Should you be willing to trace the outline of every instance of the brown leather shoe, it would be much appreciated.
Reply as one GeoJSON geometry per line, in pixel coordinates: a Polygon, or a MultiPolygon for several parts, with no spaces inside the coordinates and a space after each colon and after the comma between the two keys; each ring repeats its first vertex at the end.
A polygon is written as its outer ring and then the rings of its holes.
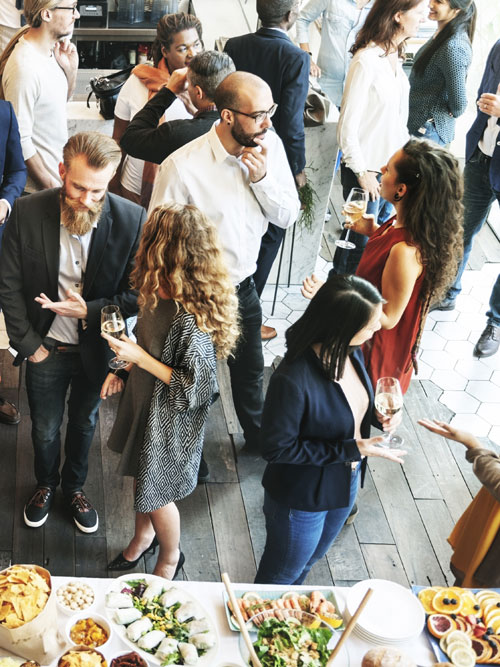
{"type": "Polygon", "coordinates": [[[20,413],[14,404],[0,397],[0,423],[15,425],[19,423],[21,419],[20,413]]]}
{"type": "Polygon", "coordinates": [[[261,328],[261,339],[265,341],[270,340],[276,337],[277,337],[277,332],[275,328],[264,325],[262,325],[261,328]]]}

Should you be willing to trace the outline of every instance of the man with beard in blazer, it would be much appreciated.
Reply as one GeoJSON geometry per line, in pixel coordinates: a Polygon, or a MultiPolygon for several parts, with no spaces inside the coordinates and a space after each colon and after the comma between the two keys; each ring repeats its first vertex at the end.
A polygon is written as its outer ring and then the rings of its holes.
{"type": "Polygon", "coordinates": [[[18,354],[14,363],[18,365],[27,358],[26,384],[31,418],[37,488],[23,509],[25,525],[35,528],[46,522],[59,481],[76,525],[83,533],[92,533],[98,529],[98,515],[83,491],[88,468],[88,455],[95,428],[100,400],[100,389],[108,370],[108,361],[112,354],[101,335],[101,308],[112,303],[119,307],[124,319],[137,313],[137,296],[130,286],[130,277],[145,214],[144,209],[120,197],[107,193],[107,186],[121,160],[121,152],[115,140],[96,132],[82,132],[71,137],[63,149],[63,162],[58,166],[63,188],[49,189],[17,200],[5,228],[0,261],[0,303],[4,311],[9,342],[18,354]],[[65,444],[65,461],[60,475],[60,432],[68,390],[68,421],[65,444]]]}
{"type": "MultiPolygon", "coordinates": [[[[310,56],[293,43],[287,33],[294,24],[298,14],[298,0],[257,0],[257,10],[262,26],[257,32],[229,39],[224,50],[232,57],[237,70],[249,72],[260,77],[270,86],[273,99],[278,105],[272,120],[274,128],[282,140],[290,167],[298,188],[305,184],[305,140],[303,115],[309,84],[310,56]]],[[[263,237],[254,280],[258,295],[261,295],[284,236],[285,230],[270,223],[267,232],[263,237]]],[[[261,331],[263,340],[274,338],[277,334],[273,327],[263,326],[261,331]]]]}

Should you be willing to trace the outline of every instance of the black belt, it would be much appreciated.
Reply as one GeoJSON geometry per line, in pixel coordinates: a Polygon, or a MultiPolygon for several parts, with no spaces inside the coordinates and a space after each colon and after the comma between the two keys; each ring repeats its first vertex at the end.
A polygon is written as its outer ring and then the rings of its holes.
{"type": "Polygon", "coordinates": [[[44,346],[48,349],[54,349],[61,353],[72,353],[79,352],[79,344],[73,344],[59,341],[50,337],[45,337],[42,342],[44,346]]]}
{"type": "Polygon", "coordinates": [[[253,285],[253,276],[249,276],[239,283],[235,285],[235,289],[237,293],[250,287],[253,285]]]}
{"type": "Polygon", "coordinates": [[[479,147],[478,145],[475,150],[473,155],[477,155],[478,160],[479,162],[488,163],[492,160],[491,156],[489,156],[483,153],[479,147]]]}

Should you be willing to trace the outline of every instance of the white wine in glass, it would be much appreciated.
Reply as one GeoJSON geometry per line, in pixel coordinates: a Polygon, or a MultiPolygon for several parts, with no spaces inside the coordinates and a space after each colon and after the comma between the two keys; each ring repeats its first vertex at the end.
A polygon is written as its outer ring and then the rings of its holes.
{"type": "MultiPolygon", "coordinates": [[[[344,205],[342,212],[346,219],[345,222],[354,223],[361,219],[366,212],[368,200],[368,192],[360,188],[352,188],[344,205]]],[[[335,243],[338,247],[349,250],[356,248],[355,244],[348,240],[350,231],[348,229],[345,238],[336,240],[335,243]]]]}
{"type": "MultiPolygon", "coordinates": [[[[384,417],[391,417],[403,409],[403,396],[398,378],[388,377],[382,377],[377,382],[375,397],[375,409],[384,417]]],[[[400,447],[404,441],[401,437],[395,434],[384,433],[384,442],[380,443],[382,447],[400,447]]]]}
{"type": "MultiPolygon", "coordinates": [[[[119,339],[125,332],[125,322],[118,306],[114,305],[107,305],[101,309],[101,331],[117,339],[119,339]]],[[[109,367],[113,369],[119,369],[127,366],[129,362],[114,357],[109,362],[109,367]]]]}

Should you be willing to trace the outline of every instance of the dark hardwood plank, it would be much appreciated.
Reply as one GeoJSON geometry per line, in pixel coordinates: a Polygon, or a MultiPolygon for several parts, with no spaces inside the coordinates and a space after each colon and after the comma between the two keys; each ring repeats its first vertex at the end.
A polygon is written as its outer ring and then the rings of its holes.
{"type": "Polygon", "coordinates": [[[338,580],[349,580],[358,581],[367,578],[368,573],[362,552],[353,526],[352,524],[344,527],[327,553],[327,559],[334,581],[338,586],[338,580]]]}
{"type": "Polygon", "coordinates": [[[208,465],[210,473],[210,483],[216,483],[238,482],[233,448],[233,444],[226,424],[222,401],[218,399],[211,407],[205,431],[204,444],[203,449],[204,457],[208,465]]]}
{"type": "Polygon", "coordinates": [[[252,543],[255,562],[259,563],[264,549],[266,537],[265,520],[263,512],[264,490],[261,483],[262,477],[266,464],[264,460],[258,455],[242,449],[238,453],[237,466],[240,483],[240,487],[242,495],[252,543]]]}
{"type": "Polygon", "coordinates": [[[326,556],[315,563],[308,574],[304,582],[304,585],[317,586],[326,586],[333,585],[333,579],[327,557],[326,556]]]}
{"type": "MultiPolygon", "coordinates": [[[[19,426],[0,424],[0,439],[2,454],[2,464],[0,467],[0,487],[1,491],[0,514],[0,550],[4,550],[12,555],[13,539],[13,525],[15,513],[16,481],[16,451],[19,426]]],[[[3,398],[17,403],[18,395],[17,389],[7,388],[2,384],[0,387],[1,394],[3,398]]]]}
{"type": "Polygon", "coordinates": [[[428,534],[434,550],[444,572],[448,585],[453,585],[455,578],[449,567],[449,563],[452,552],[451,546],[448,544],[447,539],[453,528],[454,522],[444,501],[440,500],[427,500],[421,499],[416,501],[417,507],[428,534]]]}
{"type": "Polygon", "coordinates": [[[218,361],[217,366],[217,374],[220,393],[220,400],[222,404],[228,431],[231,435],[235,433],[242,433],[242,429],[235,411],[232,396],[229,370],[226,361],[218,361]]]}
{"type": "Polygon", "coordinates": [[[75,575],[78,577],[106,577],[108,573],[106,567],[107,563],[106,556],[106,541],[104,536],[86,535],[79,533],[75,536],[75,550],[76,554],[75,561],[75,575]]]}
{"type": "Polygon", "coordinates": [[[0,551],[0,570],[1,570],[10,566],[11,565],[12,553],[11,551],[0,551]]]}
{"type": "Polygon", "coordinates": [[[217,551],[221,572],[227,572],[233,582],[251,582],[255,579],[256,570],[255,561],[242,498],[239,484],[209,484],[207,487],[217,551]]]}
{"type": "Polygon", "coordinates": [[[387,545],[383,544],[361,544],[361,548],[370,578],[384,579],[398,583],[404,586],[409,586],[408,580],[396,546],[391,544],[387,545]]]}
{"type": "Polygon", "coordinates": [[[359,512],[354,524],[356,534],[360,543],[371,543],[394,544],[394,538],[392,534],[379,497],[371,476],[369,469],[367,469],[364,482],[364,487],[359,490],[357,501],[359,512]]]}
{"type": "MultiPolygon", "coordinates": [[[[17,392],[19,390],[20,382],[20,366],[13,366],[14,356],[6,349],[0,349],[0,375],[2,379],[1,385],[1,393],[5,398],[5,389],[13,389],[17,392]]],[[[17,403],[17,395],[15,399],[17,403]]]]}

